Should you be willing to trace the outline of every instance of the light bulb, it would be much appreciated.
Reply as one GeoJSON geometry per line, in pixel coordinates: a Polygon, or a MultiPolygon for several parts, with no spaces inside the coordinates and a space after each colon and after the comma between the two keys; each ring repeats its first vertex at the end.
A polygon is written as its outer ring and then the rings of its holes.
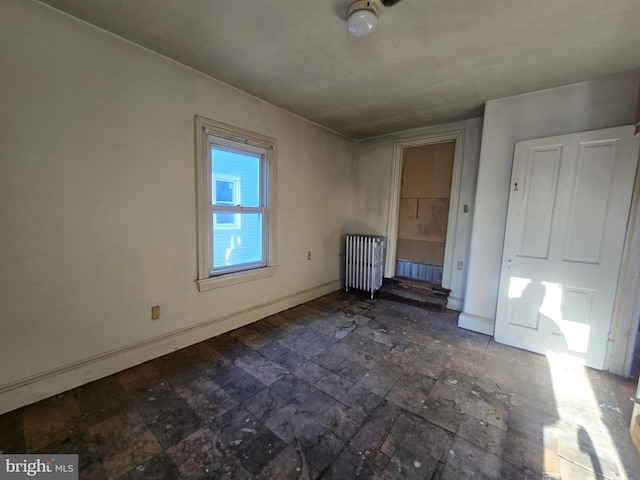
{"type": "MultiPolygon", "coordinates": [[[[362,8],[356,9],[349,14],[347,22],[347,29],[350,34],[355,37],[362,38],[366,37],[376,29],[378,23],[378,19],[375,11],[368,6],[372,3],[370,2],[355,2],[357,3],[363,3],[367,5],[362,8]]],[[[355,3],[352,6],[357,8],[355,3]]]]}

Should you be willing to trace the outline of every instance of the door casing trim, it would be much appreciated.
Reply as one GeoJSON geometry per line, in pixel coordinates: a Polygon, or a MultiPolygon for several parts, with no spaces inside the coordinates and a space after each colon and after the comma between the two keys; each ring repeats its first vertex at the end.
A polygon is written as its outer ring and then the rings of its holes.
{"type": "MultiPolygon", "coordinates": [[[[631,373],[640,321],[640,163],[637,163],[635,181],[630,208],[618,282],[618,288],[612,316],[612,322],[608,342],[607,369],[612,373],[628,378],[631,373]]],[[[634,126],[628,126],[631,133],[634,126]]]]}

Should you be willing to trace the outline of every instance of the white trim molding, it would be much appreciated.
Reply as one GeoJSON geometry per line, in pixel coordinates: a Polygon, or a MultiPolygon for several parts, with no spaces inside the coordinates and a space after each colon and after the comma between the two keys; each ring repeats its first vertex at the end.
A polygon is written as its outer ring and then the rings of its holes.
{"type": "Polygon", "coordinates": [[[462,312],[463,308],[463,299],[455,296],[449,295],[447,303],[447,308],[449,309],[458,311],[462,312]]]}
{"type": "Polygon", "coordinates": [[[609,348],[608,369],[611,373],[626,377],[630,377],[635,351],[636,341],[640,320],[640,169],[637,165],[635,183],[627,227],[625,242],[619,275],[617,292],[608,344],[609,348]]]}
{"type": "Polygon", "coordinates": [[[486,318],[463,312],[458,316],[458,327],[491,336],[494,336],[494,325],[495,323],[493,319],[486,318]]]}
{"type": "Polygon", "coordinates": [[[277,266],[270,266],[252,270],[230,273],[228,274],[215,276],[203,279],[197,281],[199,291],[202,292],[214,289],[219,287],[237,284],[274,276],[277,270],[277,266]]]}

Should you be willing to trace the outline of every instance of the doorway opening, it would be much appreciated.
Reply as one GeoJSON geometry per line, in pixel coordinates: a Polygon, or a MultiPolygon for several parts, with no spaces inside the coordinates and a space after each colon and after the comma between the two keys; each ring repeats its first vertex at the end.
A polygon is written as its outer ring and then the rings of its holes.
{"type": "Polygon", "coordinates": [[[402,154],[402,171],[398,225],[396,240],[396,276],[441,285],[444,261],[455,147],[455,142],[449,142],[423,145],[404,148],[402,154]]]}
{"type": "Polygon", "coordinates": [[[400,140],[395,143],[388,230],[387,235],[388,242],[385,266],[385,278],[399,277],[431,283],[446,288],[450,287],[461,175],[464,130],[455,131],[400,140]]]}

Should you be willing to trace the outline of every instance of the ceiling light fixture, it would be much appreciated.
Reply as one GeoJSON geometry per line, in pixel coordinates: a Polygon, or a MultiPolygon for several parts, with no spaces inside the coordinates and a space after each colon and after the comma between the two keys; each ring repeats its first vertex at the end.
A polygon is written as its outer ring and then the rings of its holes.
{"type": "Polygon", "coordinates": [[[366,37],[376,29],[378,23],[377,10],[377,4],[373,1],[361,0],[357,0],[350,5],[347,12],[347,29],[350,34],[355,37],[360,38],[366,37]]]}

